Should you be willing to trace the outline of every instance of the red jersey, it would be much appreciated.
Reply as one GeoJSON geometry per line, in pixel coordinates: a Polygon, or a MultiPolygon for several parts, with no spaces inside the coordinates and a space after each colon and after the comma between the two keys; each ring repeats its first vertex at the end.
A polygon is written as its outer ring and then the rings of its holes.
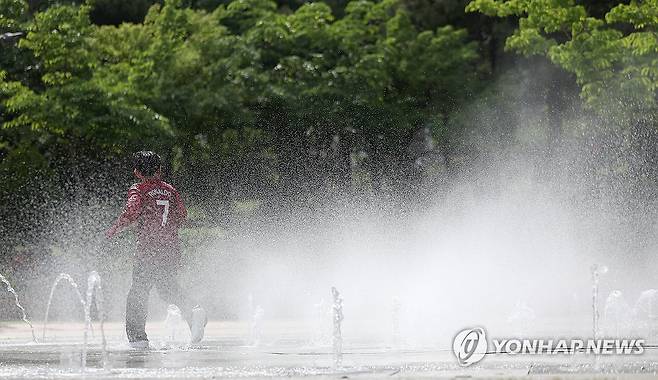
{"type": "Polygon", "coordinates": [[[177,190],[169,184],[159,179],[151,179],[134,185],[129,189],[127,203],[121,215],[107,233],[107,237],[112,237],[119,230],[137,221],[137,241],[138,255],[147,253],[168,255],[173,254],[177,256],[180,254],[180,245],[178,237],[178,230],[187,216],[187,211],[177,190]]]}

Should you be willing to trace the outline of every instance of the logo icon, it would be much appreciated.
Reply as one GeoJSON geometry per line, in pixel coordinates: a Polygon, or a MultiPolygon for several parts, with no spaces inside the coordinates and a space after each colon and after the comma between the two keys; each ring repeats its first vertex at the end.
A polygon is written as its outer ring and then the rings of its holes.
{"type": "Polygon", "coordinates": [[[487,351],[488,345],[485,330],[479,326],[474,328],[468,328],[463,330],[456,335],[453,341],[453,352],[458,361],[461,366],[466,367],[478,362],[483,359],[487,351]]]}

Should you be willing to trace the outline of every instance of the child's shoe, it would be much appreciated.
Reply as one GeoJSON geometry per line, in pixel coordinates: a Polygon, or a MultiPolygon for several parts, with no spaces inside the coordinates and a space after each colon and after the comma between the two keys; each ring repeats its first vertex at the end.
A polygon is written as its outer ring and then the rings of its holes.
{"type": "Polygon", "coordinates": [[[205,326],[207,325],[208,320],[206,311],[202,308],[198,306],[193,308],[190,326],[191,336],[191,343],[194,344],[199,343],[203,339],[205,326]]]}

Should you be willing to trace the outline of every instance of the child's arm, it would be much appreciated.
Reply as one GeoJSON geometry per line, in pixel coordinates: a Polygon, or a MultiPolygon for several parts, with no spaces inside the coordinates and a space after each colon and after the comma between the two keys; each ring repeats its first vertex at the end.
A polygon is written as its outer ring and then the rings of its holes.
{"type": "Polygon", "coordinates": [[[125,208],[114,224],[109,228],[105,235],[108,239],[113,237],[118,232],[125,227],[133,223],[139,216],[141,212],[141,208],[142,204],[141,200],[141,196],[137,186],[132,186],[128,192],[128,199],[125,208]]]}

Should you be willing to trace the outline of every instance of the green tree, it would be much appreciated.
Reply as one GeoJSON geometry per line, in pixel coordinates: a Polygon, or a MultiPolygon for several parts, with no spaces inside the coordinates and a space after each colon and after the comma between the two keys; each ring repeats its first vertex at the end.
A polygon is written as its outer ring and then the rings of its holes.
{"type": "Polygon", "coordinates": [[[6,81],[1,88],[6,98],[3,103],[12,118],[4,123],[4,128],[31,128],[56,136],[63,136],[74,146],[83,143],[119,153],[125,152],[120,141],[134,141],[138,139],[160,138],[169,135],[167,121],[151,110],[134,102],[134,95],[129,87],[111,87],[95,76],[100,63],[94,51],[92,34],[95,30],[88,19],[88,7],[56,6],[37,14],[24,39],[20,41],[20,48],[30,51],[34,56],[39,66],[40,82],[31,87],[19,81],[6,81]]]}
{"type": "Polygon", "coordinates": [[[515,16],[519,18],[519,28],[506,40],[506,48],[527,55],[545,55],[555,64],[573,74],[581,88],[581,96],[589,106],[601,113],[612,115],[623,115],[626,122],[638,118],[648,120],[655,118],[658,83],[658,38],[656,34],[658,23],[658,4],[655,0],[641,1],[632,1],[628,4],[615,5],[600,18],[589,15],[586,7],[573,1],[553,0],[474,0],[467,7],[467,11],[478,11],[490,16],[505,17],[515,16]]]}
{"type": "MultiPolygon", "coordinates": [[[[355,151],[366,150],[374,184],[384,177],[394,177],[396,171],[408,164],[405,152],[411,136],[429,118],[453,110],[467,92],[475,78],[476,44],[466,42],[466,32],[448,27],[420,33],[412,23],[406,11],[395,1],[370,2],[358,1],[349,4],[342,18],[335,20],[330,8],[323,4],[309,4],[288,15],[275,13],[272,3],[258,2],[258,6],[252,7],[244,3],[234,2],[226,9],[229,16],[235,3],[252,11],[240,13],[241,17],[249,17],[242,27],[248,29],[244,36],[248,45],[257,51],[252,64],[257,73],[254,77],[265,82],[258,87],[263,91],[257,109],[260,122],[276,141],[283,176],[292,175],[289,183],[303,183],[299,178],[314,178],[313,173],[326,173],[337,180],[336,185],[343,186],[349,181],[350,157],[355,151]]],[[[310,183],[308,187],[317,188],[318,183],[310,183]]]]}

